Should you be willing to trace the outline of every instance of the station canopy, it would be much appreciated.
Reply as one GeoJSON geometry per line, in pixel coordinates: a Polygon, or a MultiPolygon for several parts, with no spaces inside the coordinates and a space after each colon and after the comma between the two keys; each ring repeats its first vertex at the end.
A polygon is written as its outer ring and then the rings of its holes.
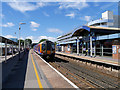
{"type": "Polygon", "coordinates": [[[87,36],[91,33],[93,33],[97,35],[97,36],[106,35],[117,33],[120,33],[120,28],[116,28],[106,27],[102,27],[88,26],[83,26],[75,30],[72,34],[72,36],[87,36]]]}
{"type": "Polygon", "coordinates": [[[0,41],[1,43],[5,43],[6,39],[7,40],[7,44],[11,44],[18,45],[18,43],[11,40],[4,37],[0,36],[0,41]]]}

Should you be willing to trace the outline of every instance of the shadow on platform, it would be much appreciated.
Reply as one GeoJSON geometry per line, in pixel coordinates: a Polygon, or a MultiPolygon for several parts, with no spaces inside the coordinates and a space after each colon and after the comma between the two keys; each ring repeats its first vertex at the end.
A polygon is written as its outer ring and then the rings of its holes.
{"type": "Polygon", "coordinates": [[[2,68],[2,75],[3,77],[7,75],[5,74],[9,73],[9,75],[4,79],[6,80],[3,80],[2,86],[3,90],[19,88],[19,89],[23,90],[24,86],[25,79],[27,67],[29,54],[29,51],[25,53],[24,51],[21,55],[21,59],[19,61],[18,56],[13,57],[14,59],[7,60],[7,63],[3,62],[2,65],[3,63],[2,68]],[[10,68],[13,63],[13,68],[8,72],[7,73],[7,68],[8,70],[10,68]]]}

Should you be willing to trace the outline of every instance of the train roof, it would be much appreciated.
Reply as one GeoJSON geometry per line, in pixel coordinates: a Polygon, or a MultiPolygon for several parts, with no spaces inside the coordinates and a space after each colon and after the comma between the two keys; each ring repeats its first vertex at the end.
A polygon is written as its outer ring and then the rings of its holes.
{"type": "Polygon", "coordinates": [[[49,40],[46,40],[44,41],[38,44],[40,44],[48,42],[52,42],[53,44],[53,42],[49,40]]]}
{"type": "Polygon", "coordinates": [[[49,40],[46,40],[42,42],[37,44],[38,45],[33,46],[35,47],[39,45],[40,44],[42,44],[48,42],[55,43],[49,40]]]}

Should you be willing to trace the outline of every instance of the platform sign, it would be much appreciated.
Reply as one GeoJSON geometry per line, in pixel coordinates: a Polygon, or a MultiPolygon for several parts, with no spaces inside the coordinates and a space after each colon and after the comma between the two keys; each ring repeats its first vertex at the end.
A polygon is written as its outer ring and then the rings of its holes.
{"type": "Polygon", "coordinates": [[[117,53],[117,47],[116,46],[112,46],[112,53],[115,54],[117,53]]]}
{"type": "Polygon", "coordinates": [[[118,53],[120,53],[120,49],[118,49],[118,53]]]}

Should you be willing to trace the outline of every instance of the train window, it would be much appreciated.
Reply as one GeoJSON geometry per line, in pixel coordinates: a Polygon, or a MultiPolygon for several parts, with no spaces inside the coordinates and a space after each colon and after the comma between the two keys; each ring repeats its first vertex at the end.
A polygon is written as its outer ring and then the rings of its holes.
{"type": "Polygon", "coordinates": [[[45,50],[45,44],[42,44],[42,50],[45,50]]]}
{"type": "Polygon", "coordinates": [[[40,51],[40,45],[38,48],[38,51],[40,51]]]}

